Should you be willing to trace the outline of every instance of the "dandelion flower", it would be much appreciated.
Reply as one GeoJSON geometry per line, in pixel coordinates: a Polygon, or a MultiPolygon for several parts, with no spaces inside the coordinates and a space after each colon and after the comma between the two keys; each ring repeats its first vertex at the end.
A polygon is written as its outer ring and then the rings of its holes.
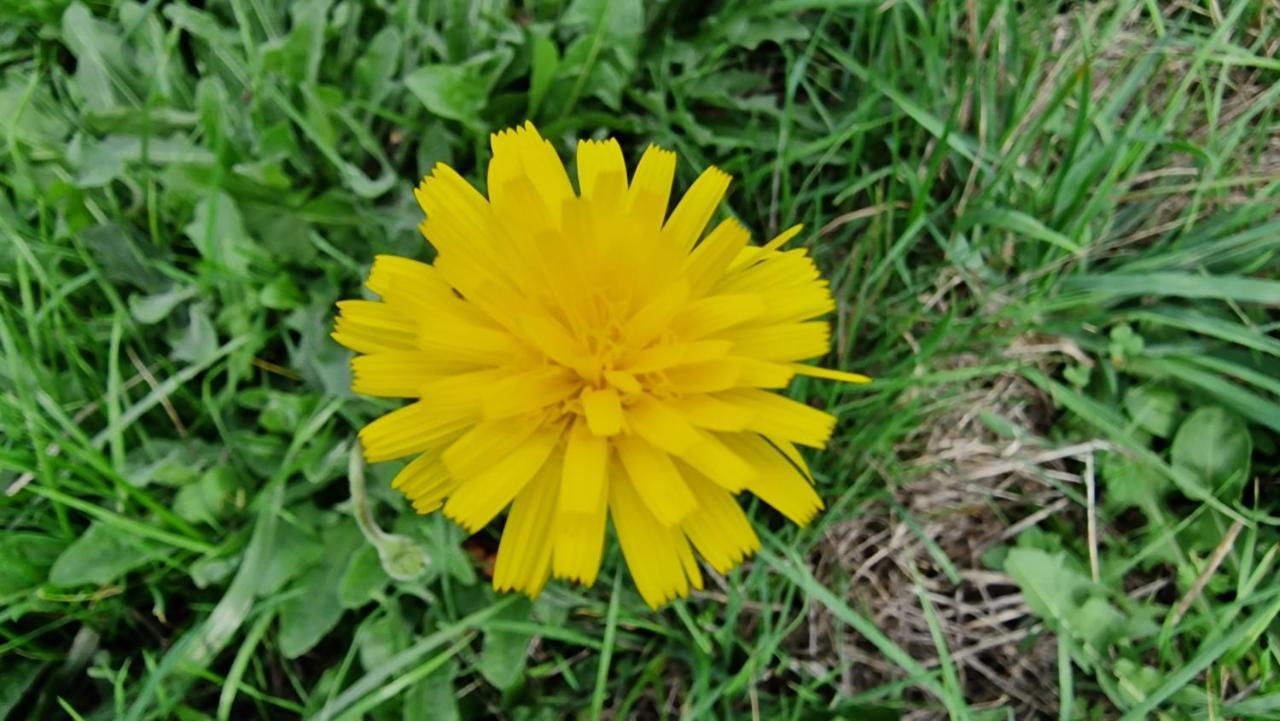
{"type": "Polygon", "coordinates": [[[707,230],[731,177],[714,167],[704,171],[668,213],[676,160],[671,151],[649,146],[630,177],[617,141],[579,141],[576,157],[577,192],[553,146],[528,124],[492,135],[486,198],[449,166],[438,164],[414,192],[427,217],[420,229],[437,252],[433,264],[390,255],[376,258],[366,286],[382,300],[343,300],[333,337],[353,352],[354,392],[414,401],[368,424],[359,435],[368,462],[414,457],[392,481],[420,514],[439,510],[470,532],[477,532],[509,506],[492,578],[495,588],[537,595],[551,576],[591,585],[598,575],[609,517],[639,594],[653,608],[703,585],[695,551],[717,573],[730,571],[760,545],[735,496],[749,491],[795,523],[804,525],[823,507],[798,446],[821,448],[833,432],[833,416],[779,394],[797,374],[861,383],[866,377],[800,364],[827,353],[832,296],[804,249],[782,250],[799,225],[762,246],[749,245],[749,232],[730,218],[707,230]]]}

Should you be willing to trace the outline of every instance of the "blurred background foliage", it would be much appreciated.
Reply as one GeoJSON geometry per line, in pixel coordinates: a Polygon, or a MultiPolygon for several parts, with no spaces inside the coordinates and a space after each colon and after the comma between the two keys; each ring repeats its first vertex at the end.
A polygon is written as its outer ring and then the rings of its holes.
{"type": "Polygon", "coordinates": [[[109,3],[0,0],[0,354],[0,719],[459,718],[1276,718],[1280,704],[1275,478],[1280,411],[1279,279],[1280,11],[1266,0],[1207,3],[793,0],[735,2],[330,0],[109,3]],[[375,253],[429,258],[411,188],[436,162],[448,162],[483,189],[489,132],[530,119],[570,158],[575,137],[619,137],[630,160],[653,142],[680,153],[679,188],[712,163],[736,176],[728,209],[764,238],[797,221],[839,299],[832,363],[878,377],[866,389],[800,380],[792,393],[841,415],[833,447],[812,458],[828,512],[802,531],[751,505],[766,545],[761,558],[692,599],[651,614],[628,586],[615,550],[593,590],[554,583],[537,602],[493,595],[486,584],[496,535],[465,535],[440,517],[417,518],[387,486],[394,463],[369,468],[370,511],[432,559],[423,576],[394,582],[353,520],[346,463],[356,429],[394,404],[351,397],[347,354],[328,339],[335,300],[355,294],[375,253]]]}

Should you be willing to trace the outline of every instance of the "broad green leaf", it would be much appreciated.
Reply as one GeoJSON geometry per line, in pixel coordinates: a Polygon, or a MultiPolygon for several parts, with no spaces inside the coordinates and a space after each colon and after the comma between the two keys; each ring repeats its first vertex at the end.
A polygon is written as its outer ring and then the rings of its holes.
{"type": "Polygon", "coordinates": [[[319,537],[290,523],[281,522],[276,526],[272,551],[266,558],[258,576],[257,593],[263,597],[273,595],[289,581],[324,555],[324,549],[319,537]]]}
{"type": "Polygon", "coordinates": [[[1179,419],[1180,401],[1176,392],[1165,386],[1137,386],[1129,389],[1125,394],[1124,405],[1129,415],[1139,427],[1159,438],[1168,438],[1176,427],[1179,419]]]}
{"type": "Polygon", "coordinates": [[[414,636],[413,632],[404,619],[393,607],[391,611],[383,615],[374,617],[362,625],[356,636],[357,649],[361,665],[367,672],[379,669],[397,654],[403,651],[414,636]]]}
{"type": "Polygon", "coordinates": [[[40,533],[9,530],[0,537],[0,598],[33,588],[43,583],[50,567],[67,545],[64,541],[40,533]]]}
{"type": "Polygon", "coordinates": [[[1135,505],[1145,511],[1155,508],[1156,504],[1176,488],[1165,475],[1143,463],[1140,459],[1132,458],[1116,451],[1104,455],[1099,468],[1104,490],[1103,497],[1104,507],[1118,511],[1135,505]]]}
{"type": "Polygon", "coordinates": [[[574,0],[565,12],[562,22],[569,26],[578,26],[600,33],[605,43],[612,44],[634,40],[642,35],[645,29],[644,4],[641,0],[574,0]]]}
{"type": "Polygon", "coordinates": [[[1059,553],[1052,554],[1034,548],[1013,548],[1005,559],[1004,569],[1017,583],[1033,612],[1063,632],[1101,651],[1124,629],[1125,616],[1104,598],[1098,595],[1100,591],[1084,573],[1068,567],[1065,554],[1059,553]]]}
{"type": "Polygon", "coordinates": [[[189,574],[196,587],[202,589],[221,584],[235,571],[241,560],[239,556],[230,557],[202,557],[190,565],[189,574]]]}
{"type": "Polygon", "coordinates": [[[720,22],[715,29],[716,35],[725,42],[753,51],[766,41],[781,45],[785,43],[806,40],[810,37],[810,30],[797,16],[789,14],[753,14],[748,11],[734,14],[720,22]]]}
{"type": "MultiPolygon", "coordinates": [[[[566,13],[565,24],[582,24],[585,32],[565,48],[558,74],[561,80],[557,85],[575,101],[583,97],[595,97],[611,109],[620,110],[622,95],[637,65],[643,37],[644,21],[643,5],[637,0],[614,2],[610,0],[577,0],[566,13]]],[[[571,106],[563,105],[561,112],[572,110],[571,106]]]]}
{"type": "Polygon", "coordinates": [[[236,204],[229,195],[217,190],[212,196],[201,200],[196,206],[193,218],[184,228],[184,232],[203,258],[215,265],[224,267],[238,274],[244,274],[255,260],[257,255],[245,228],[242,216],[236,204]]]}
{"type": "Polygon", "coordinates": [[[337,624],[345,610],[339,600],[338,591],[350,556],[362,538],[352,523],[341,523],[325,531],[322,543],[324,554],[318,563],[306,571],[297,581],[294,588],[297,593],[281,604],[279,613],[280,629],[279,639],[281,652],[286,658],[296,658],[308,652],[337,624]]]}
{"type": "MultiPolygon", "coordinates": [[[[264,249],[270,253],[279,257],[287,257],[296,263],[310,263],[314,261],[316,250],[311,240],[312,225],[297,215],[269,212],[246,213],[246,222],[254,237],[262,239],[264,249]]],[[[309,288],[308,298],[314,298],[314,289],[309,288]]]]}
{"type": "Polygon", "coordinates": [[[541,104],[555,77],[560,60],[559,50],[554,40],[544,34],[540,33],[532,35],[532,52],[530,81],[527,110],[528,117],[536,117],[537,111],[541,104]]]}
{"type": "Polygon", "coordinates": [[[355,80],[358,91],[371,105],[377,106],[394,87],[392,81],[401,62],[401,50],[403,42],[401,32],[394,26],[388,26],[379,31],[369,42],[367,48],[355,65],[355,80]]]}
{"type": "MultiPolygon", "coordinates": [[[[259,159],[253,161],[236,163],[231,169],[239,176],[264,186],[278,190],[285,191],[292,187],[295,177],[286,169],[281,161],[259,159]]],[[[285,223],[302,225],[293,216],[281,214],[275,217],[285,223]]],[[[270,245],[272,239],[268,236],[262,235],[264,245],[270,245]]]]}
{"type": "Polygon", "coordinates": [[[135,539],[127,538],[124,532],[108,525],[95,522],[74,542],[59,555],[49,573],[49,581],[55,585],[67,587],[89,584],[96,585],[105,585],[118,579],[128,572],[147,563],[154,556],[135,539]]]}
{"type": "Polygon", "coordinates": [[[203,140],[208,147],[217,149],[222,147],[227,138],[229,128],[233,122],[229,114],[233,107],[225,86],[217,76],[206,76],[201,78],[196,87],[196,103],[199,121],[204,136],[203,140]]]}
{"type": "Polygon", "coordinates": [[[196,291],[193,286],[175,286],[161,293],[147,295],[137,294],[130,295],[128,302],[131,314],[136,321],[145,325],[155,324],[164,319],[180,304],[194,295],[196,291]]]}
{"type": "Polygon", "coordinates": [[[458,665],[455,660],[451,660],[415,684],[406,692],[403,710],[403,721],[420,721],[423,717],[422,709],[431,709],[430,718],[434,721],[457,721],[462,718],[458,706],[458,694],[455,688],[455,681],[458,671],[458,665]]]}
{"type": "Polygon", "coordinates": [[[1234,481],[1233,486],[1243,483],[1248,476],[1252,449],[1252,441],[1245,423],[1234,413],[1218,406],[1206,406],[1193,411],[1178,429],[1171,447],[1171,459],[1174,466],[1191,472],[1206,486],[1216,488],[1229,481],[1234,481]]]}
{"type": "Polygon", "coordinates": [[[272,281],[262,287],[259,293],[259,299],[263,306],[275,310],[291,310],[302,305],[306,299],[289,274],[280,274],[272,281]]]}
{"type": "Polygon", "coordinates": [[[211,469],[200,477],[197,481],[180,488],[174,499],[173,506],[174,512],[185,520],[195,523],[210,523],[215,521],[225,513],[235,488],[233,473],[230,466],[222,465],[211,469]]]}
{"type": "Polygon", "coordinates": [[[332,323],[332,304],[327,301],[294,310],[285,318],[285,327],[298,332],[299,342],[290,349],[291,367],[297,369],[308,383],[328,394],[336,396],[350,395],[351,382],[350,353],[329,338],[329,329],[332,323]]]}
{"type": "Polygon", "coordinates": [[[148,293],[159,292],[169,284],[152,264],[153,259],[142,253],[124,226],[109,222],[88,227],[80,232],[80,240],[89,250],[98,264],[102,267],[104,276],[117,285],[137,287],[148,293]]]}
{"type": "Polygon", "coordinates": [[[7,721],[12,713],[23,700],[26,695],[32,688],[38,676],[43,668],[43,664],[13,657],[6,659],[6,663],[0,671],[0,721],[7,721]]]}
{"type": "Polygon", "coordinates": [[[37,86],[29,89],[21,75],[12,75],[12,81],[0,86],[0,125],[12,133],[17,141],[43,145],[63,142],[68,130],[67,122],[56,113],[55,106],[47,88],[37,86]]]}
{"type": "Polygon", "coordinates": [[[397,677],[413,669],[416,665],[421,666],[432,661],[421,662],[424,657],[460,637],[472,633],[472,629],[516,602],[517,598],[512,595],[491,601],[487,606],[465,617],[452,622],[414,642],[411,646],[371,671],[345,689],[330,702],[325,704],[323,711],[315,717],[315,721],[332,721],[372,693],[394,683],[397,677]]]}
{"type": "Polygon", "coordinates": [[[317,80],[324,48],[326,17],[332,0],[300,0],[289,5],[291,20],[290,32],[282,47],[281,58],[284,70],[296,83],[313,83],[317,80]]]}
{"type": "Polygon", "coordinates": [[[68,150],[68,159],[76,170],[75,184],[81,188],[92,188],[105,186],[124,175],[128,150],[128,141],[118,136],[112,136],[100,141],[77,134],[68,150]]]}
{"type": "Polygon", "coordinates": [[[170,357],[176,360],[197,364],[211,358],[217,353],[219,346],[217,333],[205,307],[201,302],[188,307],[188,323],[185,329],[172,335],[169,339],[171,347],[170,357]]]}
{"type": "MultiPolygon", "coordinates": [[[[214,48],[227,49],[239,44],[235,31],[221,23],[217,15],[194,8],[186,4],[170,3],[163,7],[163,14],[174,26],[183,30],[214,48]]],[[[235,57],[230,53],[223,52],[222,57],[229,59],[235,57]]]]}
{"type": "Polygon", "coordinates": [[[503,47],[497,50],[481,53],[463,63],[455,65],[438,64],[421,66],[408,75],[404,81],[406,86],[424,105],[433,114],[460,122],[468,126],[477,127],[483,125],[480,115],[486,107],[496,79],[511,60],[512,54],[509,48],[503,47]]]}
{"type": "Polygon", "coordinates": [[[207,466],[218,463],[224,452],[223,448],[192,438],[178,440],[156,439],[145,448],[140,448],[129,455],[124,474],[133,486],[143,487],[153,484],[175,487],[180,487],[196,482],[207,466]]]}
{"type": "Polygon", "coordinates": [[[341,605],[348,609],[360,607],[374,599],[390,581],[379,560],[377,550],[372,545],[363,545],[350,559],[340,584],[338,594],[341,605]]]}
{"type": "Polygon", "coordinates": [[[89,108],[111,108],[119,103],[113,69],[124,65],[123,49],[120,29],[95,18],[81,2],[72,2],[66,9],[62,17],[62,39],[76,59],[75,86],[89,108]]]}
{"type": "Polygon", "coordinates": [[[395,529],[399,534],[424,537],[428,556],[433,561],[428,568],[424,580],[430,580],[438,573],[448,573],[456,583],[466,586],[473,586],[478,580],[472,560],[462,548],[465,535],[457,525],[447,520],[440,514],[433,514],[424,520],[405,516],[405,521],[396,524],[395,529]]]}
{"type": "MultiPolygon", "coordinates": [[[[516,686],[523,679],[531,636],[528,632],[502,629],[486,629],[478,668],[485,679],[499,690],[506,691],[516,686]]],[[[528,618],[531,604],[526,598],[520,598],[494,620],[522,620],[528,618]]]]}
{"type": "MultiPolygon", "coordinates": [[[[1250,372],[1240,373],[1229,366],[1214,363],[1212,357],[1198,356],[1189,358],[1170,355],[1132,360],[1126,370],[1155,378],[1170,378],[1195,388],[1222,405],[1247,419],[1280,433],[1280,405],[1267,396],[1221,376],[1220,369],[1249,381],[1250,372]],[[1213,368],[1215,372],[1207,372],[1204,367],[1213,368]]],[[[1255,385],[1266,387],[1268,379],[1261,384],[1251,380],[1255,385]]]]}
{"type": "Polygon", "coordinates": [[[252,388],[240,394],[238,400],[242,406],[252,409],[258,413],[258,421],[262,428],[273,433],[288,435],[301,423],[311,404],[311,397],[302,394],[282,392],[260,388],[252,388]]]}

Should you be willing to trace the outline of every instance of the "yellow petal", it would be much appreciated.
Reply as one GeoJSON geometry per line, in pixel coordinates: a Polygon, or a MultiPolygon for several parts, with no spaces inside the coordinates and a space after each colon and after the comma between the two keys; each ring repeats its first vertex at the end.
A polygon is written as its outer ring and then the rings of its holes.
{"type": "Polygon", "coordinates": [[[693,297],[699,297],[718,281],[728,268],[733,260],[749,241],[750,233],[734,219],[726,219],[717,225],[684,261],[683,273],[691,288],[693,297]]]}
{"type": "Polygon", "coordinates": [[[629,480],[621,478],[610,483],[609,509],[623,554],[638,591],[646,603],[654,609],[674,598],[687,596],[689,588],[689,579],[682,559],[681,546],[688,546],[680,529],[665,527],[654,517],[629,480]]]}
{"type": "Polygon", "coordinates": [[[680,454],[698,441],[699,437],[691,425],[677,412],[663,402],[648,396],[642,396],[627,408],[626,415],[628,427],[645,441],[669,453],[680,454]]]}
{"type": "Polygon", "coordinates": [[[467,369],[468,365],[442,360],[420,351],[393,350],[358,356],[351,361],[353,374],[352,390],[357,393],[374,396],[408,398],[417,397],[423,385],[442,376],[460,373],[467,369]]]}
{"type": "Polygon", "coordinates": [[[643,389],[637,378],[633,374],[622,371],[611,371],[603,372],[604,379],[611,385],[616,388],[624,395],[629,395],[641,393],[643,389]]]}
{"type": "Polygon", "coordinates": [[[437,163],[415,190],[415,196],[427,218],[447,218],[461,229],[482,238],[490,227],[491,209],[488,200],[451,167],[443,163],[437,163]]]}
{"type": "Polygon", "coordinates": [[[727,273],[714,286],[715,292],[722,293],[748,292],[754,290],[812,286],[826,287],[819,271],[805,249],[801,248],[783,252],[771,252],[749,246],[742,249],[727,273]]]}
{"type": "Polygon", "coordinates": [[[703,340],[684,343],[672,343],[656,345],[634,353],[624,360],[621,367],[634,374],[650,373],[686,363],[694,363],[723,357],[732,347],[732,342],[720,340],[703,340]]]}
{"type": "Polygon", "coordinates": [[[711,295],[687,305],[672,323],[672,330],[682,338],[693,339],[701,338],[751,320],[763,314],[766,308],[763,296],[756,294],[711,295]]]}
{"type": "Polygon", "coordinates": [[[543,467],[516,497],[503,530],[494,569],[493,586],[496,591],[516,590],[535,598],[540,593],[550,574],[552,551],[552,531],[558,487],[558,470],[553,463],[546,463],[543,467]]]}
{"type": "Polygon", "coordinates": [[[787,441],[775,438],[765,438],[771,445],[782,452],[785,457],[790,461],[792,465],[800,471],[802,476],[812,485],[814,481],[812,472],[803,456],[797,448],[791,443],[787,441]]]}
{"type": "Polygon", "coordinates": [[[682,532],[673,536],[673,544],[690,586],[696,590],[703,590],[703,579],[693,551],[686,537],[682,532]]]}
{"type": "Polygon", "coordinates": [[[798,374],[802,375],[857,384],[866,384],[871,382],[871,378],[861,374],[820,367],[806,365],[798,363],[794,363],[789,366],[798,374]]]}
{"type": "Polygon", "coordinates": [[[573,195],[571,186],[563,164],[551,143],[542,138],[531,122],[522,126],[498,132],[491,135],[492,158],[488,170],[488,186],[491,203],[501,212],[510,198],[503,193],[510,181],[527,178],[536,190],[546,212],[554,216],[557,222],[562,202],[573,195]]]}
{"type": "Polygon", "coordinates": [[[795,523],[802,526],[806,525],[823,506],[821,499],[810,485],[810,480],[802,470],[792,463],[782,451],[760,436],[749,434],[723,434],[720,438],[728,446],[754,466],[757,475],[746,484],[748,490],[795,523]]]}
{"type": "Polygon", "coordinates": [[[686,476],[690,486],[698,501],[698,509],[686,519],[682,526],[689,539],[702,557],[719,573],[726,573],[760,548],[759,540],[744,513],[732,495],[728,491],[695,473],[686,476]]]}
{"type": "Polygon", "coordinates": [[[675,392],[682,394],[701,394],[727,390],[744,384],[740,382],[742,363],[732,358],[676,366],[665,371],[663,377],[675,392]]]}
{"type": "MultiPolygon", "coordinates": [[[[490,458],[487,470],[470,477],[456,474],[460,479],[459,485],[449,498],[444,507],[444,513],[472,533],[487,525],[525,486],[542,467],[560,440],[562,430],[559,426],[540,429],[506,455],[490,458]]],[[[445,463],[449,465],[448,450],[445,455],[445,463]]]]}
{"type": "Polygon", "coordinates": [[[484,393],[484,416],[490,420],[505,418],[540,410],[565,399],[578,390],[582,384],[577,375],[560,366],[545,366],[508,376],[493,385],[484,393]]]}
{"type": "Polygon", "coordinates": [[[558,508],[561,514],[589,514],[598,511],[606,496],[608,448],[607,439],[591,432],[584,421],[578,421],[571,427],[566,444],[558,508]]]}
{"type": "Polygon", "coordinates": [[[584,198],[595,201],[611,199],[621,199],[626,192],[627,186],[627,172],[621,148],[617,141],[612,138],[604,141],[580,140],[577,147],[577,164],[580,195],[584,198]]]}
{"type": "Polygon", "coordinates": [[[437,454],[432,451],[422,454],[404,467],[393,479],[391,486],[405,495],[419,514],[426,514],[438,509],[457,484],[454,478],[450,475],[437,454]]]}
{"type": "Polygon", "coordinates": [[[658,229],[664,220],[674,177],[676,158],[674,153],[650,144],[638,164],[628,190],[627,199],[627,212],[648,226],[658,229]]]}
{"type": "Polygon", "coordinates": [[[498,227],[489,202],[452,168],[439,162],[415,190],[415,196],[427,217],[420,227],[424,235],[439,252],[433,266],[452,284],[468,292],[479,287],[487,280],[502,279],[501,264],[495,262],[499,256],[492,240],[498,227]]]}
{"type": "Polygon", "coordinates": [[[672,408],[694,426],[717,431],[744,431],[754,417],[754,412],[718,399],[712,396],[703,394],[684,395],[669,402],[672,408]]]}
{"type": "Polygon", "coordinates": [[[747,326],[728,330],[717,336],[734,342],[734,353],[763,360],[778,361],[792,361],[818,357],[826,354],[830,346],[828,325],[824,322],[804,322],[762,326],[747,326]]]}
{"type": "Polygon", "coordinates": [[[380,302],[359,300],[348,300],[337,303],[340,312],[332,337],[340,344],[359,353],[373,353],[382,351],[415,350],[418,330],[418,321],[403,315],[389,305],[380,302]]]}
{"type": "Polygon", "coordinates": [[[427,264],[399,256],[381,254],[376,256],[365,284],[371,291],[384,296],[390,290],[393,279],[406,278],[419,285],[431,286],[441,282],[434,268],[427,264]]]}
{"type": "MultiPolygon", "coordinates": [[[[506,231],[505,248],[507,255],[505,262],[510,275],[522,288],[548,290],[545,275],[532,274],[536,269],[540,274],[545,267],[546,257],[540,251],[545,244],[539,241],[559,228],[558,213],[554,214],[545,204],[547,200],[541,194],[541,190],[530,176],[518,175],[503,181],[498,185],[491,179],[489,188],[498,221],[506,231]]],[[[557,206],[562,203],[556,200],[557,206]]]]}
{"type": "Polygon", "coordinates": [[[524,311],[519,314],[520,324],[528,340],[550,359],[564,366],[587,372],[591,367],[584,362],[588,357],[585,347],[558,321],[545,312],[524,311]]]}
{"type": "Polygon", "coordinates": [[[366,460],[370,463],[394,459],[440,447],[457,436],[471,422],[467,417],[432,407],[428,402],[419,401],[400,408],[369,423],[359,433],[366,460]]]}
{"type": "Polygon", "coordinates": [[[736,385],[740,387],[755,388],[785,388],[794,376],[794,370],[784,364],[747,358],[736,358],[739,370],[736,385]]]}
{"type": "Polygon", "coordinates": [[[462,322],[489,331],[500,329],[477,305],[462,300],[436,267],[398,256],[380,255],[375,258],[366,286],[381,296],[386,304],[408,319],[418,320],[429,317],[435,323],[440,317],[447,317],[453,322],[462,322]]]}
{"type": "Polygon", "coordinates": [[[581,399],[588,426],[593,434],[600,436],[610,436],[621,432],[623,420],[620,397],[612,387],[607,387],[603,389],[594,389],[583,392],[581,399]]]}
{"type": "Polygon", "coordinates": [[[614,441],[627,475],[636,491],[660,523],[665,526],[673,526],[689,515],[697,505],[682,476],[668,455],[645,441],[633,436],[621,436],[614,441]]]}
{"type": "Polygon", "coordinates": [[[445,451],[442,457],[451,474],[461,479],[468,479],[476,476],[491,468],[496,459],[503,458],[523,444],[541,425],[538,419],[518,417],[493,421],[488,421],[475,425],[445,451]]]}
{"type": "Polygon", "coordinates": [[[659,293],[648,303],[639,309],[626,323],[626,333],[628,341],[635,347],[642,347],[658,336],[663,330],[667,329],[671,321],[682,309],[688,296],[688,285],[679,281],[669,285],[659,293]]]}
{"type": "Polygon", "coordinates": [[[811,282],[798,285],[782,286],[762,294],[766,310],[755,320],[758,325],[791,323],[820,317],[835,309],[835,304],[827,285],[811,282]]]}
{"type": "Polygon", "coordinates": [[[720,486],[731,492],[742,491],[759,473],[754,466],[723,443],[716,434],[702,433],[701,440],[679,456],[679,460],[700,472],[720,486]]]}
{"type": "Polygon", "coordinates": [[[424,402],[437,411],[473,420],[480,420],[482,415],[482,404],[484,392],[494,384],[509,376],[508,371],[493,368],[453,374],[428,380],[418,390],[418,394],[424,402]]]}
{"type": "Polygon", "coordinates": [[[663,228],[660,243],[669,244],[686,253],[693,248],[727,191],[731,177],[712,165],[706,169],[693,183],[680,201],[663,228]]]}
{"type": "Polygon", "coordinates": [[[830,436],[836,420],[834,416],[804,404],[776,394],[754,389],[737,389],[716,394],[715,398],[755,414],[749,425],[750,430],[769,436],[816,448],[822,448],[830,436]]]}
{"type": "MultiPolygon", "coordinates": [[[[556,517],[555,529],[553,570],[556,577],[572,580],[590,587],[595,581],[599,571],[604,546],[607,496],[602,493],[595,507],[584,513],[571,513],[559,512],[556,517]]],[[[615,472],[611,469],[610,476],[617,477],[621,475],[620,471],[615,472]]]]}
{"type": "Polygon", "coordinates": [[[780,249],[783,245],[801,232],[804,228],[803,224],[796,224],[785,230],[767,243],[762,248],[766,251],[774,251],[780,249]]]}

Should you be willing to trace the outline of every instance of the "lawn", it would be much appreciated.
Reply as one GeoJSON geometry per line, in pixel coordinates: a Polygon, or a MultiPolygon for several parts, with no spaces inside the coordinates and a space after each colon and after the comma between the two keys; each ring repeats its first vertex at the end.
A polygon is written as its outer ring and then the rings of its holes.
{"type": "Polygon", "coordinates": [[[627,0],[345,0],[160,2],[0,1],[0,721],[24,719],[1005,719],[1280,719],[1280,444],[1280,7],[1273,1],[757,0],[709,3],[627,0]],[[571,160],[578,138],[617,137],[630,164],[652,143],[678,152],[677,193],[713,163],[735,177],[720,217],[737,217],[760,244],[795,223],[837,298],[828,366],[874,376],[863,386],[800,377],[785,392],[840,419],[829,446],[806,454],[826,509],[802,529],[746,494],[740,498],[763,543],[753,560],[655,612],[640,599],[612,536],[592,588],[552,580],[536,602],[489,587],[502,520],[472,536],[437,513],[420,517],[390,484],[400,462],[348,468],[358,429],[401,403],[351,393],[350,353],[330,339],[338,299],[355,298],[376,254],[431,260],[412,187],[439,161],[484,188],[490,133],[529,119],[571,160]],[[394,533],[398,556],[370,543],[394,533]]]}

